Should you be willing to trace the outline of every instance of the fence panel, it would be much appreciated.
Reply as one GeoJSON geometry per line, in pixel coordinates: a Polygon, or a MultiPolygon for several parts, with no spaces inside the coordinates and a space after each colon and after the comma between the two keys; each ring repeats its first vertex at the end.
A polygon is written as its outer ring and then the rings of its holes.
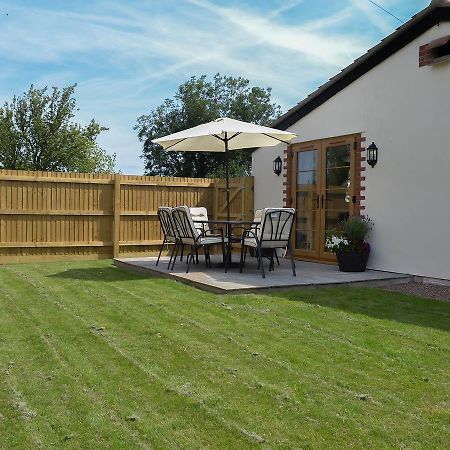
{"type": "MultiPolygon", "coordinates": [[[[162,239],[156,211],[160,205],[174,206],[184,204],[191,206],[206,206],[212,218],[222,219],[226,217],[224,180],[167,177],[130,176],[126,175],[34,172],[11,170],[0,170],[0,263],[36,261],[56,259],[107,258],[114,256],[149,255],[155,253],[162,239]]],[[[232,203],[232,217],[247,219],[253,216],[253,177],[231,179],[232,203]]]]}
{"type": "MultiPolygon", "coordinates": [[[[231,179],[229,183],[230,191],[230,220],[249,220],[253,219],[253,213],[254,181],[253,177],[243,177],[231,179]]],[[[214,215],[216,219],[227,219],[226,184],[225,180],[216,180],[214,187],[214,215]]]]}

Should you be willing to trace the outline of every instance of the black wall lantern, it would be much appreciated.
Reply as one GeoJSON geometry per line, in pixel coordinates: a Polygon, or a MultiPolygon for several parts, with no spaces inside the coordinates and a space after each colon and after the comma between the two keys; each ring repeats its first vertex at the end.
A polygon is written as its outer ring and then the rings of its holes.
{"type": "Polygon", "coordinates": [[[282,170],[282,161],[279,155],[273,162],[273,170],[275,174],[279,176],[281,174],[282,170]]]}
{"type": "Polygon", "coordinates": [[[372,168],[377,164],[378,156],[378,149],[374,142],[372,142],[367,149],[367,162],[372,168]]]}

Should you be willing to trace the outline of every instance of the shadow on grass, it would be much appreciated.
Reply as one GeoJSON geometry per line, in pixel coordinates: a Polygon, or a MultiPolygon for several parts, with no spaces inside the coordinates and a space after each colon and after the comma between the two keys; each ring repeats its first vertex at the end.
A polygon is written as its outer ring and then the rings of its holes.
{"type": "Polygon", "coordinates": [[[50,278],[71,279],[81,281],[93,281],[112,282],[148,279],[149,278],[156,279],[160,279],[164,278],[155,274],[147,273],[149,272],[143,273],[135,272],[111,266],[110,267],[94,268],[87,268],[69,269],[47,276],[50,278]]]}
{"type": "Polygon", "coordinates": [[[345,312],[365,315],[377,319],[393,321],[446,331],[450,331],[450,302],[421,298],[374,288],[342,287],[344,288],[328,288],[301,290],[283,290],[266,295],[286,299],[290,301],[299,301],[324,307],[338,309],[345,312]]]}
{"type": "MultiPolygon", "coordinates": [[[[286,289],[262,292],[253,295],[281,298],[290,301],[302,302],[343,311],[350,313],[365,315],[376,319],[393,321],[446,331],[450,332],[450,302],[421,298],[375,288],[347,287],[331,288],[305,289],[302,288],[286,289]]],[[[89,281],[114,282],[153,279],[163,280],[168,278],[157,274],[148,272],[140,273],[111,266],[102,267],[93,267],[68,269],[48,276],[52,278],[67,279],[78,281],[89,281]]],[[[186,289],[190,289],[187,285],[186,289]]]]}

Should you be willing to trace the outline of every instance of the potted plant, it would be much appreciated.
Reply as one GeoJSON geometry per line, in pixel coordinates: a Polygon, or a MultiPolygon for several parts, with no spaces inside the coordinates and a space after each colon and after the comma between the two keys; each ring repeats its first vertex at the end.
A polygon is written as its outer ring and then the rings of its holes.
{"type": "Polygon", "coordinates": [[[340,223],[338,229],[327,231],[326,248],[335,253],[338,261],[339,269],[344,272],[362,272],[366,270],[367,263],[370,253],[370,245],[365,240],[372,229],[373,223],[369,218],[362,216],[352,216],[340,223]]]}

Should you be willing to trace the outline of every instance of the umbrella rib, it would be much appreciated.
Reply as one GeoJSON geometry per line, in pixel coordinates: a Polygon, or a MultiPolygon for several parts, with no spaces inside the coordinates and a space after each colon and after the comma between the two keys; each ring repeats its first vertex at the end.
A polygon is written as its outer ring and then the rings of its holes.
{"type": "Polygon", "coordinates": [[[165,150],[168,150],[181,142],[182,142],[188,138],[183,138],[173,144],[165,148],[165,150]]]}
{"type": "MultiPolygon", "coordinates": [[[[234,135],[227,139],[223,138],[216,134],[212,135],[221,141],[225,142],[225,140],[227,140],[229,141],[241,134],[243,133],[241,132],[236,132],[234,135]]],[[[270,134],[265,133],[261,133],[261,134],[270,138],[286,144],[289,145],[289,142],[275,137],[270,135],[270,134]]]]}
{"type": "Polygon", "coordinates": [[[229,140],[229,141],[239,135],[243,133],[239,132],[236,132],[234,135],[227,139],[229,140]]]}
{"type": "Polygon", "coordinates": [[[227,140],[229,141],[239,135],[243,133],[241,132],[236,132],[234,135],[229,138],[223,138],[216,134],[213,134],[213,136],[220,140],[224,142],[227,140]]]}
{"type": "Polygon", "coordinates": [[[262,134],[273,139],[286,144],[289,145],[289,142],[283,140],[270,135],[271,134],[264,133],[260,133],[262,134]]]}

